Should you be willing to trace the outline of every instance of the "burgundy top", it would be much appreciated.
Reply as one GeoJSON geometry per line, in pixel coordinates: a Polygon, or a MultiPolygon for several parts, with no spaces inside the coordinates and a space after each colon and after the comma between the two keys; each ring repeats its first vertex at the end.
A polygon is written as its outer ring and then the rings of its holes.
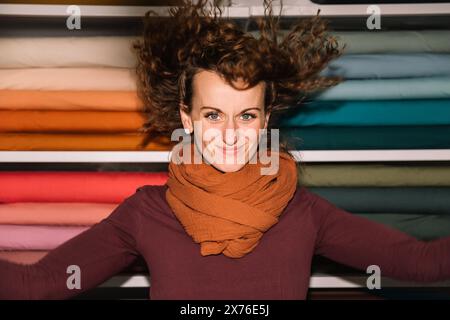
{"type": "Polygon", "coordinates": [[[314,254],[322,255],[343,264],[366,271],[369,265],[379,265],[382,275],[402,280],[421,281],[436,281],[450,278],[450,237],[423,242],[392,228],[345,211],[303,187],[298,188],[276,224],[267,231],[253,251],[241,258],[230,258],[223,255],[200,256],[200,247],[184,230],[165,200],[166,186],[155,186],[147,185],[139,188],[119,205],[108,217],[86,231],[56,248],[34,265],[20,265],[0,260],[0,298],[51,299],[68,298],[100,284],[129,265],[140,255],[146,260],[150,274],[150,299],[305,299],[308,289],[312,258],[314,254]],[[70,265],[79,265],[81,272],[81,289],[68,289],[66,283],[69,276],[66,269],[70,265]]]}

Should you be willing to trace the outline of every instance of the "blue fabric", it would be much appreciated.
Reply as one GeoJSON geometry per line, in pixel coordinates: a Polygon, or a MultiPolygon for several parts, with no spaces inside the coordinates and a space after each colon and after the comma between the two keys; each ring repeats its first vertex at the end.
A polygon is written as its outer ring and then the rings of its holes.
{"type": "Polygon", "coordinates": [[[324,76],[341,76],[347,79],[375,79],[398,78],[446,76],[450,76],[450,54],[413,53],[407,54],[359,54],[344,55],[332,61],[320,74],[324,76]]]}
{"type": "Polygon", "coordinates": [[[426,78],[383,79],[357,80],[347,80],[333,87],[327,89],[314,96],[315,100],[327,101],[334,100],[387,100],[410,99],[442,99],[446,98],[450,99],[450,77],[430,77],[426,78]]]}

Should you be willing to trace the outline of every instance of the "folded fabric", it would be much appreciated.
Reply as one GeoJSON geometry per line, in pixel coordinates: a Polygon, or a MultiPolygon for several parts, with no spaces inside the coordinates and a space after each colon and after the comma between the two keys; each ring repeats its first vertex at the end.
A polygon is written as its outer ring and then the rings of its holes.
{"type": "Polygon", "coordinates": [[[120,203],[127,197],[134,193],[137,188],[144,185],[163,185],[167,180],[167,172],[153,172],[149,173],[141,172],[75,172],[19,171],[0,171],[0,202],[4,203],[25,202],[77,202],[100,203],[110,203],[115,204],[120,203]]]}
{"type": "Polygon", "coordinates": [[[398,78],[420,77],[443,76],[450,76],[450,54],[416,53],[405,53],[403,54],[353,54],[343,55],[332,61],[320,74],[324,76],[341,76],[347,79],[375,79],[398,78]]]}
{"type": "Polygon", "coordinates": [[[0,89],[29,90],[110,90],[131,91],[136,90],[136,77],[134,69],[126,68],[110,68],[93,67],[89,68],[34,68],[0,69],[0,89]]]}
{"type": "Polygon", "coordinates": [[[70,202],[62,203],[49,203],[24,202],[20,203],[6,203],[0,204],[0,224],[27,225],[59,225],[82,226],[90,226],[100,221],[110,215],[113,210],[117,207],[117,204],[109,203],[74,203],[70,202]]]}
{"type": "Polygon", "coordinates": [[[56,133],[52,134],[26,133],[2,133],[0,136],[0,150],[37,151],[118,151],[140,151],[144,150],[159,151],[170,151],[177,142],[170,141],[170,138],[164,136],[153,138],[149,144],[145,148],[141,148],[140,145],[144,138],[144,134],[139,133],[105,134],[82,134],[56,133]]]}
{"type": "Polygon", "coordinates": [[[350,31],[332,32],[330,33],[339,37],[338,41],[347,44],[345,51],[346,54],[381,53],[446,53],[450,52],[450,30],[404,30],[400,31],[383,31],[379,32],[365,31],[350,31]]]}
{"type": "Polygon", "coordinates": [[[0,225],[0,250],[51,250],[74,237],[89,229],[91,227],[84,227],[66,226],[62,227],[58,226],[38,226],[6,225],[0,225]]]}
{"type": "MultiPolygon", "coordinates": [[[[91,37],[8,37],[0,38],[0,46],[2,50],[2,56],[0,56],[0,68],[58,67],[93,67],[97,66],[131,68],[136,67],[137,57],[132,48],[132,42],[142,37],[136,36],[93,36],[91,37]],[[26,54],[33,51],[33,55],[26,54]]],[[[330,32],[331,35],[337,36],[340,44],[346,44],[344,54],[385,53],[450,53],[450,32],[446,30],[432,30],[410,31],[404,31],[386,31],[378,32],[340,31],[330,32]]],[[[259,37],[260,31],[251,31],[255,36],[259,37]]],[[[288,30],[280,30],[281,35],[287,34],[288,30]]]]}
{"type": "Polygon", "coordinates": [[[314,100],[324,101],[337,100],[392,100],[415,99],[437,99],[450,98],[450,77],[425,77],[423,78],[384,79],[378,79],[346,80],[335,86],[327,89],[313,96],[314,100]]]}
{"type": "Polygon", "coordinates": [[[143,105],[141,100],[138,96],[136,91],[98,91],[94,90],[80,91],[54,90],[52,91],[44,90],[0,90],[0,109],[21,110],[90,110],[113,111],[135,111],[142,110],[143,105]]]}
{"type": "Polygon", "coordinates": [[[431,240],[445,237],[450,235],[450,215],[415,214],[382,213],[355,213],[355,215],[367,218],[367,219],[387,225],[399,230],[412,236],[422,240],[431,240]]]}
{"type": "Polygon", "coordinates": [[[450,99],[432,99],[428,100],[390,100],[368,101],[313,101],[309,103],[305,103],[302,107],[287,111],[282,120],[275,124],[276,127],[325,126],[396,126],[401,125],[405,126],[416,125],[450,125],[450,99]]]}
{"type": "MultiPolygon", "coordinates": [[[[450,30],[402,30],[400,31],[379,31],[375,32],[369,31],[330,31],[329,34],[336,37],[341,48],[346,43],[344,54],[391,53],[446,53],[450,52],[450,30]]],[[[282,36],[277,39],[281,42],[283,36],[291,31],[283,28],[279,33],[282,36]]],[[[256,30],[249,32],[259,38],[260,32],[256,30]]]]}
{"type": "Polygon", "coordinates": [[[450,187],[450,164],[438,165],[434,165],[430,163],[416,164],[410,163],[406,166],[404,163],[378,164],[322,164],[302,163],[302,169],[298,170],[299,176],[299,183],[311,187],[369,187],[373,186],[380,187],[404,187],[408,186],[415,187],[450,187]]]}
{"type": "Polygon", "coordinates": [[[365,127],[347,126],[307,126],[299,128],[295,127],[291,128],[280,128],[280,139],[286,140],[289,144],[289,149],[294,150],[353,150],[376,149],[450,149],[450,125],[448,126],[369,126],[365,127]]]}
{"type": "Polygon", "coordinates": [[[19,68],[42,67],[111,67],[132,68],[136,66],[137,62],[136,54],[132,48],[132,42],[139,37],[113,37],[98,36],[94,37],[24,37],[10,38],[8,37],[0,38],[0,47],[2,51],[0,58],[0,68],[19,68]]]}
{"type": "Polygon", "coordinates": [[[387,213],[391,212],[404,213],[450,214],[450,188],[440,187],[398,187],[394,188],[372,187],[310,187],[309,190],[317,194],[331,202],[335,205],[345,210],[352,212],[377,213],[387,213]]]}
{"type": "Polygon", "coordinates": [[[130,132],[139,132],[145,121],[143,113],[137,111],[133,112],[101,111],[56,111],[34,110],[0,110],[0,132],[48,132],[52,132],[99,133],[107,132],[111,133],[130,132]]]}
{"type": "Polygon", "coordinates": [[[49,251],[33,251],[23,250],[17,251],[7,250],[3,250],[5,251],[0,251],[0,259],[20,264],[33,264],[37,262],[47,255],[49,251]]]}

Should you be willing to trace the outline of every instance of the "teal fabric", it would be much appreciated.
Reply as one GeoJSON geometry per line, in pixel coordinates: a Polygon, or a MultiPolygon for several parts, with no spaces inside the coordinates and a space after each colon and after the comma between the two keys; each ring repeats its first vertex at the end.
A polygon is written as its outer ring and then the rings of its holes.
{"type": "Polygon", "coordinates": [[[443,237],[450,236],[450,215],[437,215],[415,214],[409,214],[387,213],[382,214],[376,213],[356,213],[355,215],[363,217],[375,222],[380,223],[401,231],[421,240],[431,240],[443,237]]]}
{"type": "Polygon", "coordinates": [[[383,187],[308,187],[308,190],[324,198],[340,208],[353,213],[403,213],[426,214],[445,214],[450,215],[450,187],[393,187],[389,188],[383,187]]]}
{"type": "Polygon", "coordinates": [[[404,54],[361,54],[343,55],[332,61],[320,74],[324,76],[341,76],[347,79],[376,79],[397,78],[450,76],[450,54],[414,53],[404,54]]]}
{"type": "Polygon", "coordinates": [[[378,126],[382,125],[389,126],[432,125],[450,125],[450,99],[430,99],[428,100],[398,100],[352,101],[314,101],[306,103],[298,108],[289,110],[283,114],[283,118],[273,120],[274,127],[328,126],[378,126]]]}
{"type": "Polygon", "coordinates": [[[287,141],[290,149],[299,150],[352,150],[385,149],[450,149],[450,125],[448,126],[377,126],[357,127],[329,126],[325,127],[319,126],[309,126],[298,128],[280,128],[280,139],[287,141]]]}
{"type": "Polygon", "coordinates": [[[357,80],[347,80],[342,82],[334,87],[328,88],[313,96],[314,100],[324,101],[341,100],[386,100],[409,99],[439,99],[450,98],[450,77],[430,77],[428,78],[415,78],[393,79],[357,80]]]}

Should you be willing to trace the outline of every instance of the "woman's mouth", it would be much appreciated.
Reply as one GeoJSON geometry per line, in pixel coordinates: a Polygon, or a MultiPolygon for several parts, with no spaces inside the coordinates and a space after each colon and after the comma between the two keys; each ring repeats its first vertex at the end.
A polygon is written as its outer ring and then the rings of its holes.
{"type": "Polygon", "coordinates": [[[224,155],[234,156],[238,154],[238,152],[242,150],[242,146],[239,146],[239,148],[236,144],[236,146],[230,147],[221,147],[223,155],[226,156],[224,155]]]}

